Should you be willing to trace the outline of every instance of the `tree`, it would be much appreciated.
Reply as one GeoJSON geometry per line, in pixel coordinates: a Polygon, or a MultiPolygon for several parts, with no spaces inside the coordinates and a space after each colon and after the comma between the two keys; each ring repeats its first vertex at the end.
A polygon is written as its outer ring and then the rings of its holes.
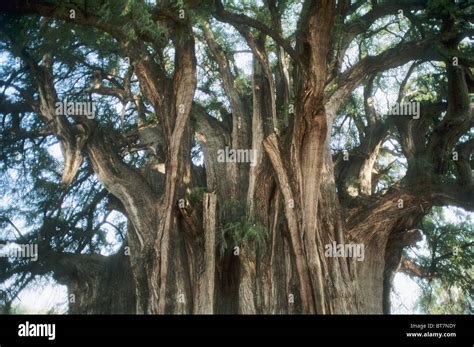
{"type": "MultiPolygon", "coordinates": [[[[420,240],[416,227],[433,206],[455,205],[471,212],[474,208],[471,164],[473,108],[468,95],[472,90],[472,43],[464,39],[473,35],[474,7],[467,1],[303,1],[265,0],[261,6],[249,1],[156,1],[125,0],[109,3],[99,1],[41,2],[18,1],[2,4],[2,50],[12,64],[2,70],[3,171],[16,161],[15,150],[33,171],[25,173],[35,184],[32,200],[41,204],[42,217],[31,211],[30,232],[17,237],[40,244],[41,261],[5,262],[2,280],[17,274],[42,274],[52,272],[74,295],[73,312],[202,313],[389,313],[392,278],[400,265],[403,248],[420,240]],[[125,217],[127,225],[118,227],[122,247],[112,256],[99,255],[106,219],[99,220],[96,208],[113,210],[125,217]],[[54,139],[60,144],[63,160],[62,175],[46,150],[54,139]],[[240,48],[252,55],[252,73],[243,72],[234,58],[240,48]],[[335,244],[362,253],[362,259],[326,252],[335,244]],[[397,98],[388,98],[389,108],[378,105],[377,90],[388,92],[397,89],[397,98]],[[75,112],[67,103],[93,106],[95,112],[75,112]],[[50,163],[32,164],[35,158],[46,158],[50,163]],[[404,72],[400,81],[386,74],[404,72]],[[356,127],[344,125],[348,118],[356,127]],[[390,151],[394,162],[386,163],[390,151]]],[[[19,277],[16,285],[23,286],[26,278],[19,277]]]]}
{"type": "Polygon", "coordinates": [[[422,228],[425,232],[428,253],[422,249],[405,252],[400,265],[400,271],[412,277],[419,283],[422,290],[422,294],[418,301],[418,305],[424,313],[473,313],[472,262],[472,237],[473,233],[472,222],[466,214],[459,211],[457,217],[460,223],[445,222],[444,212],[437,206],[430,215],[426,216],[422,222],[422,228]]]}

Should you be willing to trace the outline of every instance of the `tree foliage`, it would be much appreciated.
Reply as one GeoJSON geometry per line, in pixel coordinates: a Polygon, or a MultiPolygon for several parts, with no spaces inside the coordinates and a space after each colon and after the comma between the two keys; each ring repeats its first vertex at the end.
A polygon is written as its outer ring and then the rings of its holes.
{"type": "Polygon", "coordinates": [[[378,312],[361,289],[372,270],[388,281],[374,293],[380,307],[389,293],[394,271],[402,271],[417,279],[423,294],[418,302],[423,311],[434,313],[472,312],[473,279],[472,222],[469,212],[474,210],[472,172],[474,65],[474,6],[468,1],[441,0],[349,1],[229,0],[225,1],[88,1],[17,1],[0,6],[0,244],[37,244],[41,255],[37,262],[22,258],[0,257],[0,288],[6,308],[38,276],[51,276],[74,294],[85,280],[106,286],[117,267],[111,265],[129,246],[133,254],[127,266],[140,297],[131,306],[142,306],[141,312],[196,312],[195,307],[178,308],[163,296],[182,285],[207,305],[199,279],[179,277],[197,271],[210,275],[217,296],[224,295],[222,312],[378,312]],[[319,251],[332,240],[360,243],[382,251],[369,254],[377,268],[323,259],[319,251]],[[230,164],[217,162],[216,151],[228,147],[258,151],[257,163],[230,164]],[[95,103],[94,119],[72,114],[59,115],[53,110],[56,101],[95,103]],[[419,114],[395,115],[390,113],[394,104],[419,105],[419,114]],[[271,282],[280,287],[271,290],[279,304],[270,304],[256,294],[271,282]],[[425,238],[419,251],[411,247],[417,242],[407,236],[410,229],[420,229],[425,238]],[[455,206],[465,210],[454,223],[439,206],[455,206]],[[301,301],[294,309],[284,303],[288,289],[299,293],[301,301]],[[208,194],[217,194],[217,214],[207,209],[208,194]],[[237,267],[232,257],[235,245],[245,249],[237,267]],[[351,303],[328,302],[327,298],[354,297],[351,303]],[[209,230],[216,228],[216,243],[208,248],[209,230]],[[217,263],[209,271],[208,258],[217,263]],[[239,300],[239,309],[227,303],[239,300]]]}

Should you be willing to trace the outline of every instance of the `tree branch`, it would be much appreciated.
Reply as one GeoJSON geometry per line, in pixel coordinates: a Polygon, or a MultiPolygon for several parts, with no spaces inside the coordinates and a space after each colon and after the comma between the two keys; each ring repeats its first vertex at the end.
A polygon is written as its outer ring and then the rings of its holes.
{"type": "Polygon", "coordinates": [[[242,25],[254,28],[265,34],[269,36],[287,52],[294,61],[298,62],[299,59],[295,51],[288,41],[281,36],[275,31],[263,23],[245,15],[232,13],[225,10],[224,6],[220,0],[215,0],[215,6],[216,10],[214,13],[214,17],[218,20],[230,24],[234,26],[242,25]]]}
{"type": "Polygon", "coordinates": [[[437,272],[432,272],[429,268],[425,268],[409,260],[410,259],[403,258],[401,261],[399,270],[397,271],[408,275],[412,277],[417,277],[425,279],[431,279],[437,276],[437,272]]]}
{"type": "Polygon", "coordinates": [[[368,56],[364,58],[337,78],[331,84],[327,86],[326,90],[335,90],[326,95],[327,100],[327,104],[326,108],[333,117],[351,94],[354,89],[369,75],[385,70],[399,66],[413,60],[418,60],[422,61],[441,58],[437,52],[434,45],[436,40],[433,38],[414,42],[402,43],[381,53],[376,56],[368,56]]]}

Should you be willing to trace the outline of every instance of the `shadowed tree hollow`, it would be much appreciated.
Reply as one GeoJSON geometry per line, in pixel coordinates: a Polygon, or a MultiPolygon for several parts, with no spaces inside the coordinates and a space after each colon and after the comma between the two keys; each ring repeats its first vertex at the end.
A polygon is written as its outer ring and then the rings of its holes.
{"type": "Polygon", "coordinates": [[[167,313],[316,314],[389,313],[393,275],[400,268],[414,276],[437,277],[436,260],[429,269],[403,257],[403,249],[421,240],[420,223],[434,206],[454,206],[474,211],[472,170],[473,64],[474,6],[467,1],[338,1],[332,0],[196,1],[4,1],[0,6],[1,93],[2,171],[12,180],[12,169],[22,167],[18,182],[25,182],[21,210],[8,200],[2,208],[2,225],[15,229],[13,236],[1,235],[3,242],[38,244],[38,261],[1,259],[0,281],[9,281],[10,295],[19,292],[34,276],[50,274],[69,289],[69,313],[120,313],[163,314],[167,313]],[[115,237],[118,247],[106,254],[100,251],[107,242],[104,227],[115,237]],[[14,226],[19,219],[24,220],[25,232],[14,226]]]}

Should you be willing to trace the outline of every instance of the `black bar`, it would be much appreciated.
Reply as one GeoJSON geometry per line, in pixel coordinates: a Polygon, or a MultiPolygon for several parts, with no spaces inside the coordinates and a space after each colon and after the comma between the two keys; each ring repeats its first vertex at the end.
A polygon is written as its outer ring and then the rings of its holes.
{"type": "Polygon", "coordinates": [[[113,316],[85,315],[2,315],[0,319],[0,347],[24,345],[42,345],[59,346],[80,343],[89,344],[94,341],[103,340],[109,342],[134,342],[133,346],[139,341],[146,343],[149,339],[170,336],[179,338],[206,336],[247,336],[265,336],[302,338],[313,337],[329,338],[339,342],[380,342],[385,341],[395,346],[420,345],[433,345],[474,346],[474,325],[472,316],[454,315],[445,316],[431,315],[400,315],[384,316],[380,315],[336,316],[181,316],[140,316],[118,315],[113,316]],[[19,324],[55,324],[55,340],[50,340],[46,337],[19,337],[19,324]],[[448,333],[457,335],[436,337],[427,335],[435,333],[448,333]],[[420,333],[427,336],[408,337],[406,333],[420,333]]]}

